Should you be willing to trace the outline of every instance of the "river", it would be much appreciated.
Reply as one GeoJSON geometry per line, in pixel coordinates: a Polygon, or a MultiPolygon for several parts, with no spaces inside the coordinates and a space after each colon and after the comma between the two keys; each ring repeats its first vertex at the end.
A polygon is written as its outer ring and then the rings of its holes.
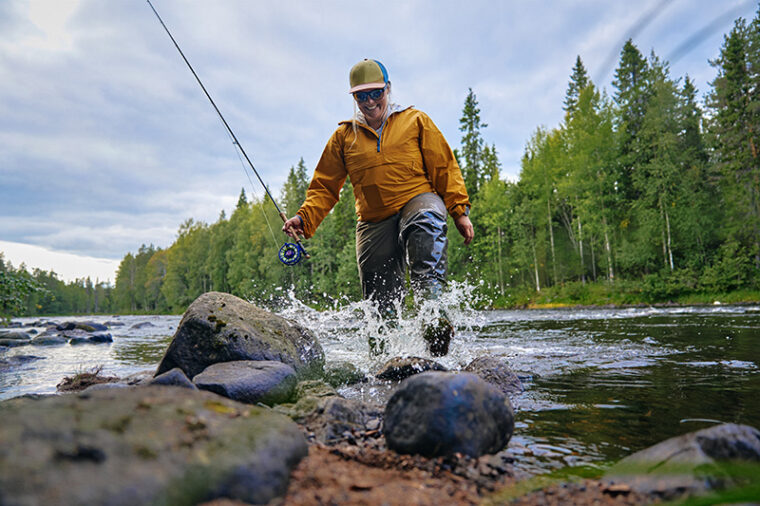
{"type": "MultiPolygon", "coordinates": [[[[477,311],[450,306],[448,313],[458,328],[449,355],[439,361],[450,369],[461,369],[475,357],[485,354],[504,358],[523,381],[526,390],[512,399],[516,414],[516,428],[510,447],[525,469],[540,471],[566,466],[601,466],[666,438],[712,425],[715,421],[742,423],[760,428],[760,306],[723,306],[667,308],[477,311]]],[[[111,322],[112,344],[98,344],[0,348],[0,360],[23,354],[40,358],[0,372],[0,400],[31,393],[54,393],[61,378],[102,365],[102,374],[122,376],[156,368],[179,322],[178,316],[90,316],[49,318],[54,321],[80,321],[111,322]]],[[[419,336],[420,318],[402,319],[398,328],[386,329],[361,303],[318,313],[297,302],[279,311],[281,315],[301,321],[318,335],[328,362],[349,361],[370,374],[388,357],[369,357],[366,336],[384,331],[392,354],[424,355],[424,344],[419,336]]],[[[392,385],[372,381],[340,390],[344,396],[382,401],[392,392],[392,385]]],[[[21,318],[23,325],[30,325],[40,318],[21,318]]]]}

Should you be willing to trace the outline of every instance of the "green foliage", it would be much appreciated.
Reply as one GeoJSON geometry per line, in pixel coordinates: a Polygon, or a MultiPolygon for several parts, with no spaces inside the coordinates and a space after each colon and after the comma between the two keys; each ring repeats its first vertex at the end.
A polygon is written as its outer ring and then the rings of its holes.
{"type": "MultiPolygon", "coordinates": [[[[696,98],[698,93],[689,77],[672,78],[668,64],[652,52],[646,59],[630,39],[623,45],[609,98],[591,80],[580,56],[575,60],[562,106],[567,113],[559,126],[537,129],[527,142],[518,181],[502,181],[497,145],[485,143],[478,99],[469,88],[460,118],[461,144],[455,151],[470,195],[475,239],[465,247],[449,219],[449,279],[472,283],[483,300],[498,306],[593,304],[625,304],[746,299],[757,295],[760,268],[760,17],[749,23],[739,19],[725,40],[714,63],[717,74],[707,98],[708,114],[704,114],[696,98]]],[[[281,266],[275,257],[284,237],[279,232],[279,219],[270,201],[247,198],[243,190],[229,220],[223,212],[212,226],[189,220],[180,227],[176,241],[165,250],[145,246],[122,259],[112,299],[118,311],[181,311],[204,290],[220,290],[259,300],[279,301],[291,289],[300,299],[322,307],[336,300],[361,298],[355,254],[355,210],[350,182],[341,191],[341,199],[306,246],[313,258],[294,267],[281,266]]],[[[280,197],[286,215],[293,216],[303,201],[308,187],[308,172],[303,159],[290,169],[280,197]]]]}

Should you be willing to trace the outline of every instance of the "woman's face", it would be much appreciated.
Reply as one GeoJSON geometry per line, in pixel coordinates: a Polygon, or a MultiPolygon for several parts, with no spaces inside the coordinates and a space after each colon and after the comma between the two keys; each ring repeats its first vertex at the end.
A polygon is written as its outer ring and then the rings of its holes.
{"type": "MultiPolygon", "coordinates": [[[[355,97],[358,106],[365,118],[368,124],[373,128],[378,128],[382,123],[388,105],[389,87],[386,87],[380,98],[376,100],[370,97],[368,97],[365,101],[361,102],[355,97]]],[[[368,92],[372,90],[364,90],[368,92]]],[[[383,87],[377,87],[380,89],[383,87]]]]}

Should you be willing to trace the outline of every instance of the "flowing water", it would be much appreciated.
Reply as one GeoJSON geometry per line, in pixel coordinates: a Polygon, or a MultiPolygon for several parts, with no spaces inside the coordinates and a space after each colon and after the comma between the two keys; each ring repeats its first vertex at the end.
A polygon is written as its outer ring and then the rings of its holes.
{"type": "MultiPolygon", "coordinates": [[[[464,287],[442,303],[458,330],[449,354],[438,362],[451,369],[459,370],[482,354],[504,358],[523,381],[526,391],[511,398],[516,412],[516,429],[509,447],[525,469],[539,471],[570,465],[600,466],[674,435],[704,428],[718,421],[742,423],[760,427],[760,306],[723,306],[668,308],[477,311],[459,305],[464,287]]],[[[0,363],[23,354],[40,358],[0,370],[0,400],[29,393],[53,393],[62,378],[103,365],[103,374],[122,376],[156,368],[181,318],[175,316],[59,317],[56,321],[87,321],[121,323],[110,328],[114,343],[41,347],[0,348],[0,363]]],[[[295,300],[278,312],[304,324],[318,335],[328,362],[350,362],[370,374],[392,355],[427,356],[421,334],[422,321],[436,319],[440,306],[425,307],[416,317],[400,318],[398,325],[388,328],[370,306],[359,302],[319,313],[295,300]],[[371,357],[366,338],[380,335],[387,337],[387,356],[371,357]]],[[[393,385],[372,381],[340,389],[344,396],[382,402],[392,393],[393,385]]],[[[27,326],[39,319],[19,319],[27,326]]]]}

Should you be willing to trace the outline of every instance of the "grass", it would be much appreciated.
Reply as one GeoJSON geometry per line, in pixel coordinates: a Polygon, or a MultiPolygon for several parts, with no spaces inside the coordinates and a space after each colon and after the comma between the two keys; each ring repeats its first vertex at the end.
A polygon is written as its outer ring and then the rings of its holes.
{"type": "Polygon", "coordinates": [[[102,375],[103,365],[98,365],[88,371],[78,371],[72,377],[66,376],[57,386],[57,390],[61,392],[74,392],[83,390],[88,387],[96,384],[116,382],[121,379],[114,376],[106,376],[102,375]]]}

